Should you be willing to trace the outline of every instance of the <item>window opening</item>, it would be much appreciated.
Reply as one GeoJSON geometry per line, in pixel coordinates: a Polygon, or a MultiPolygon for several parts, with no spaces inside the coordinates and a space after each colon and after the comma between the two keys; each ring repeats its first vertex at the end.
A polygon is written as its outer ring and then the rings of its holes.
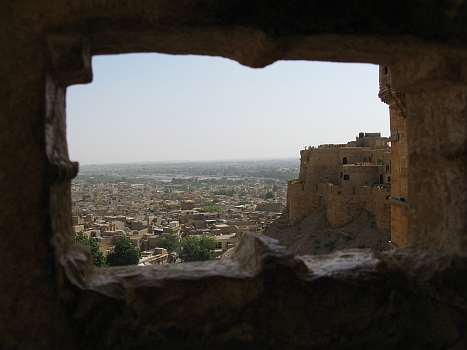
{"type": "MultiPolygon", "coordinates": [[[[118,237],[127,237],[126,247],[139,248],[142,252],[139,264],[185,262],[180,246],[184,237],[204,234],[216,238],[211,250],[222,249],[222,238],[229,234],[229,246],[235,246],[242,231],[262,232],[283,213],[287,198],[287,181],[298,176],[300,165],[296,158],[302,146],[291,145],[290,140],[305,138],[315,143],[329,143],[337,129],[327,127],[310,135],[307,124],[312,125],[309,116],[314,107],[308,98],[324,86],[306,90],[311,77],[320,74],[321,69],[306,74],[305,66],[314,62],[298,62],[298,68],[280,68],[285,62],[278,62],[270,67],[276,72],[272,79],[264,75],[267,69],[257,70],[240,66],[235,62],[217,58],[191,57],[196,63],[185,64],[183,55],[174,57],[182,64],[172,64],[173,55],[121,55],[143,57],[143,64],[130,64],[129,69],[121,69],[113,62],[107,63],[109,57],[93,57],[94,82],[89,85],[72,86],[68,90],[67,110],[68,138],[71,159],[80,161],[80,171],[72,186],[74,232],[82,232],[99,243],[103,255],[116,253],[118,237]],[[278,92],[272,93],[269,101],[264,100],[265,86],[276,86],[278,92]],[[228,84],[223,86],[221,76],[235,67],[228,84]],[[249,84],[238,68],[254,73],[249,84]],[[241,99],[233,94],[234,87],[246,92],[241,99]],[[292,93],[289,84],[292,76],[298,91],[292,93]],[[285,134],[283,124],[286,120],[293,135],[285,134]],[[159,65],[149,61],[149,56],[160,56],[159,65]],[[276,158],[262,162],[249,159],[256,158],[276,158]],[[110,87],[103,82],[106,78],[112,81],[110,87]],[[297,117],[288,121],[290,113],[297,117]],[[183,85],[188,80],[195,85],[183,85]],[[223,61],[217,68],[217,60],[223,61]],[[287,96],[281,102],[279,96],[287,96]],[[237,161],[243,157],[247,162],[237,161]]],[[[325,123],[341,125],[340,116],[349,110],[339,112],[327,98],[322,110],[327,112],[325,123]]],[[[384,124],[388,124],[386,110],[371,90],[363,99],[368,103],[374,102],[380,107],[384,124]]],[[[333,88],[340,85],[342,74],[338,73],[331,81],[333,88]]],[[[351,113],[360,117],[363,112],[356,110],[351,113]]],[[[375,72],[368,74],[370,80],[374,79],[375,72]]],[[[362,123],[374,120],[373,115],[362,123]]],[[[344,175],[344,180],[350,180],[350,175],[344,175]]],[[[348,164],[345,156],[342,163],[348,164]]]]}

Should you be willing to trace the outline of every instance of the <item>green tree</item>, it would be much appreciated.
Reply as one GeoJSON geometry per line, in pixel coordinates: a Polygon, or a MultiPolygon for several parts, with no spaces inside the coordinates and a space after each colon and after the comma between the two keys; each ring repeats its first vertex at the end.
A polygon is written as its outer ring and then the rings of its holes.
{"type": "Polygon", "coordinates": [[[233,190],[229,190],[221,189],[217,191],[212,192],[216,195],[223,195],[232,196],[234,195],[234,191],[233,190]]]}
{"type": "Polygon", "coordinates": [[[167,249],[169,253],[173,252],[177,252],[177,254],[180,250],[180,243],[175,235],[169,234],[163,236],[165,237],[157,241],[157,246],[163,248],[167,249]]]}
{"type": "Polygon", "coordinates": [[[113,252],[107,255],[107,261],[110,266],[116,266],[137,265],[141,257],[141,253],[139,249],[134,247],[131,243],[130,239],[126,237],[119,237],[116,241],[115,246],[113,252]]]}
{"type": "Polygon", "coordinates": [[[280,186],[276,184],[274,184],[272,190],[274,191],[272,192],[276,192],[279,188],[280,190],[280,186]]]}
{"type": "Polygon", "coordinates": [[[182,238],[181,247],[181,251],[180,256],[184,262],[195,261],[202,261],[214,259],[215,255],[214,251],[216,247],[216,241],[213,237],[205,235],[195,236],[190,235],[182,238]]]}
{"type": "Polygon", "coordinates": [[[97,267],[107,267],[108,265],[106,259],[106,258],[102,252],[100,251],[98,243],[96,239],[94,238],[90,238],[89,240],[89,244],[93,258],[94,264],[97,267]]]}
{"type": "Polygon", "coordinates": [[[83,245],[88,245],[88,237],[82,232],[84,231],[80,231],[76,233],[75,234],[75,243],[83,245]]]}
{"type": "Polygon", "coordinates": [[[264,199],[269,199],[274,198],[274,193],[271,191],[269,191],[265,194],[264,199]]]}
{"type": "Polygon", "coordinates": [[[75,233],[75,243],[83,245],[88,246],[90,247],[93,259],[94,265],[97,267],[108,267],[107,263],[106,258],[102,252],[100,251],[98,243],[96,239],[92,238],[88,239],[88,237],[81,231],[77,233],[75,233]]]}
{"type": "Polygon", "coordinates": [[[223,210],[220,206],[216,205],[206,205],[199,209],[199,212],[222,212],[223,210]]]}
{"type": "Polygon", "coordinates": [[[380,165],[384,163],[384,159],[381,157],[379,157],[377,161],[377,164],[380,165]]]}

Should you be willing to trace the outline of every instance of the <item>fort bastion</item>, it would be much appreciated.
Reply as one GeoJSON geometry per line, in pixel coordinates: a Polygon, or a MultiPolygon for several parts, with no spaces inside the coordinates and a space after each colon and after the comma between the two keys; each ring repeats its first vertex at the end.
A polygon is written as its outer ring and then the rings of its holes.
{"type": "Polygon", "coordinates": [[[377,229],[384,232],[390,232],[390,214],[391,152],[385,137],[381,137],[380,133],[365,133],[361,132],[355,140],[343,145],[321,145],[316,148],[310,147],[301,151],[299,179],[289,180],[287,198],[287,210],[289,214],[289,223],[294,224],[311,214],[321,206],[325,206],[327,211],[327,218],[331,225],[337,227],[346,225],[358,217],[365,210],[374,215],[377,229]]]}

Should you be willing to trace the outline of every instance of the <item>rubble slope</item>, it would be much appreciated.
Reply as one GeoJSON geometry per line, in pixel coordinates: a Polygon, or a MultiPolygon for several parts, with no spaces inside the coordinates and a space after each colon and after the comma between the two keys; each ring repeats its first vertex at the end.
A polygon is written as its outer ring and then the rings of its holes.
{"type": "Polygon", "coordinates": [[[371,248],[378,251],[386,251],[390,249],[388,243],[391,234],[378,231],[375,226],[374,217],[366,210],[356,219],[348,225],[337,228],[332,228],[328,222],[326,216],[326,208],[322,206],[316,210],[309,216],[297,224],[293,226],[289,224],[287,215],[283,215],[280,219],[274,221],[262,234],[277,239],[280,243],[284,245],[292,252],[298,255],[307,255],[326,254],[338,250],[361,248],[371,248]]]}

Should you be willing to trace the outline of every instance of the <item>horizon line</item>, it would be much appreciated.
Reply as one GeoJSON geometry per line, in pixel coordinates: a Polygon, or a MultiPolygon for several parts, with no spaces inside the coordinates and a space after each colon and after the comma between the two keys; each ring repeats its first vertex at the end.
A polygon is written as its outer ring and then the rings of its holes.
{"type": "Polygon", "coordinates": [[[222,159],[200,160],[172,160],[150,161],[145,161],[123,162],[101,163],[85,163],[81,164],[79,161],[79,166],[116,165],[143,164],[178,164],[199,163],[222,162],[234,162],[239,161],[243,162],[264,161],[274,161],[295,160],[299,161],[300,157],[294,158],[296,157],[276,157],[274,158],[240,158],[222,159]]]}

